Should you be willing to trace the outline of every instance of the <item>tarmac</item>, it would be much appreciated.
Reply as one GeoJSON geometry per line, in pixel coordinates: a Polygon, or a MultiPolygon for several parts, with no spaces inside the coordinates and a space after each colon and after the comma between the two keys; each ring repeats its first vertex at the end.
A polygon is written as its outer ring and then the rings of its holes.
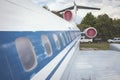
{"type": "Polygon", "coordinates": [[[65,70],[63,76],[62,74],[61,80],[120,80],[120,51],[108,50],[95,50],[89,49],[91,50],[87,49],[89,50],[77,50],[74,54],[65,70]]]}

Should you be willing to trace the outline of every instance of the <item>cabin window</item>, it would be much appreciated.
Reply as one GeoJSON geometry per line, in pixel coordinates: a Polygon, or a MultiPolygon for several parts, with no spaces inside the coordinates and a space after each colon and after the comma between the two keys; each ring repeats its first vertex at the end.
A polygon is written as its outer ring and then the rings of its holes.
{"type": "Polygon", "coordinates": [[[60,49],[60,43],[57,35],[55,34],[53,34],[53,38],[55,42],[57,49],[60,49]]]}
{"type": "Polygon", "coordinates": [[[68,34],[71,42],[72,39],[71,38],[70,32],[68,34]]]}
{"type": "Polygon", "coordinates": [[[72,31],[70,32],[71,38],[73,41],[73,36],[72,31]]]}
{"type": "Polygon", "coordinates": [[[77,37],[76,32],[74,32],[75,36],[75,39],[77,37]]]}
{"type": "Polygon", "coordinates": [[[69,43],[68,38],[65,32],[64,31],[64,35],[68,44],[68,41],[69,43]]]}
{"type": "Polygon", "coordinates": [[[68,41],[70,41],[70,36],[68,31],[67,33],[68,41]]]}
{"type": "Polygon", "coordinates": [[[74,32],[72,30],[72,37],[73,41],[74,39],[75,35],[74,37],[74,32]]]}
{"type": "Polygon", "coordinates": [[[78,36],[78,32],[76,32],[77,38],[78,36]]]}
{"type": "Polygon", "coordinates": [[[53,53],[51,44],[49,39],[46,35],[42,35],[41,37],[43,45],[45,49],[46,53],[45,53],[48,57],[52,56],[53,53]]]}
{"type": "Polygon", "coordinates": [[[75,39],[75,35],[73,30],[73,39],[75,39]]]}
{"type": "Polygon", "coordinates": [[[37,60],[35,52],[33,46],[31,42],[28,38],[24,37],[19,37],[21,38],[18,38],[15,40],[16,46],[20,60],[25,71],[28,72],[32,70],[36,67],[37,63],[37,60]]]}
{"type": "Polygon", "coordinates": [[[65,40],[61,32],[60,35],[63,45],[65,46],[65,40]]]}

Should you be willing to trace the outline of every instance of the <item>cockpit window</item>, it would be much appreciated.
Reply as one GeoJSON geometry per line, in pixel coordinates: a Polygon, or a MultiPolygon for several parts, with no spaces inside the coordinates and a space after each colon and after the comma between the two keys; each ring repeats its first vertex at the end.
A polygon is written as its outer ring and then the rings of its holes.
{"type": "Polygon", "coordinates": [[[16,46],[20,60],[25,71],[28,72],[34,69],[37,65],[37,60],[35,52],[31,42],[28,38],[24,37],[19,37],[21,38],[18,38],[15,40],[16,46]]]}
{"type": "Polygon", "coordinates": [[[46,35],[42,35],[41,37],[44,48],[45,48],[46,54],[48,57],[52,56],[53,53],[51,44],[48,37],[46,35]]]}
{"type": "Polygon", "coordinates": [[[53,34],[53,38],[55,42],[57,49],[60,49],[61,48],[59,40],[57,35],[55,34],[53,34]]]}

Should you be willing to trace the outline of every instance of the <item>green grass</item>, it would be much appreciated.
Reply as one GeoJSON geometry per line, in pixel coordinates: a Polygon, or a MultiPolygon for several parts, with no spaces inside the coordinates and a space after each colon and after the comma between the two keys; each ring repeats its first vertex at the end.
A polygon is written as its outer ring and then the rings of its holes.
{"type": "Polygon", "coordinates": [[[105,42],[99,42],[97,43],[80,43],[80,48],[93,48],[99,50],[108,50],[109,48],[109,43],[105,42]]]}

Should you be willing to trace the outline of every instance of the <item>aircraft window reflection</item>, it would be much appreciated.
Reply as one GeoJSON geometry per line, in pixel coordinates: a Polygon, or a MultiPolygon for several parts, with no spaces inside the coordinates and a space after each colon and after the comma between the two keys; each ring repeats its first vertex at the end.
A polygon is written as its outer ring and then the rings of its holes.
{"type": "Polygon", "coordinates": [[[71,31],[70,33],[72,41],[73,39],[73,35],[71,31]]]}
{"type": "Polygon", "coordinates": [[[37,64],[37,60],[35,52],[31,42],[28,38],[22,37],[18,38],[14,41],[16,42],[16,46],[20,60],[23,67],[26,72],[28,72],[32,70],[36,67],[37,64]]]}
{"type": "Polygon", "coordinates": [[[66,39],[66,40],[68,44],[68,39],[66,33],[64,31],[64,35],[66,39]]]}
{"type": "Polygon", "coordinates": [[[73,39],[75,39],[75,35],[73,30],[73,39]]]}
{"type": "Polygon", "coordinates": [[[55,42],[57,49],[58,49],[62,48],[60,47],[60,43],[57,35],[55,34],[53,34],[53,38],[55,42]]]}
{"type": "Polygon", "coordinates": [[[52,56],[53,53],[51,44],[49,39],[46,35],[42,35],[41,37],[43,45],[45,49],[46,53],[45,53],[48,57],[52,56]]]}
{"type": "Polygon", "coordinates": [[[68,33],[69,35],[70,40],[71,42],[72,38],[70,34],[70,32],[68,33]]]}
{"type": "Polygon", "coordinates": [[[76,34],[74,30],[74,35],[76,39],[76,34]]]}
{"type": "Polygon", "coordinates": [[[68,32],[67,33],[68,41],[70,41],[70,36],[68,32]]]}
{"type": "Polygon", "coordinates": [[[63,45],[65,46],[65,40],[61,32],[60,35],[63,45]]]}

